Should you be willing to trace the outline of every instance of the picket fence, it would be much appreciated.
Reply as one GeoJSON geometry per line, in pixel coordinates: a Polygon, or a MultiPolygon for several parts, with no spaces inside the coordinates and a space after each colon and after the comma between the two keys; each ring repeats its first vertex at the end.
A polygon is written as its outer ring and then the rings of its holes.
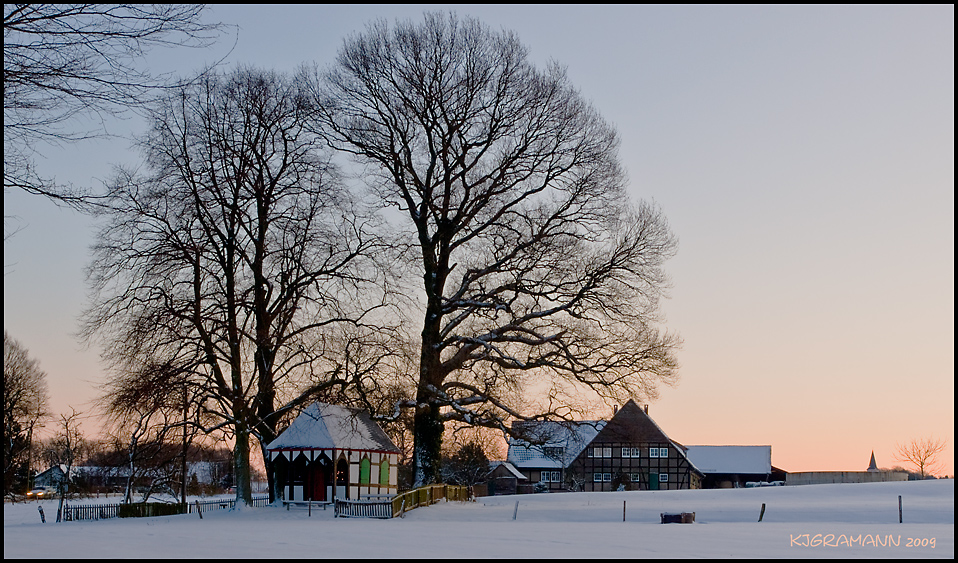
{"type": "MultiPolygon", "coordinates": [[[[98,520],[124,516],[135,517],[146,517],[177,514],[191,514],[199,510],[205,512],[210,510],[229,509],[235,507],[235,498],[230,499],[197,501],[185,505],[177,503],[150,503],[75,505],[68,505],[64,507],[63,520],[67,521],[84,520],[98,520]]],[[[268,494],[260,496],[253,496],[253,506],[258,507],[268,506],[269,502],[268,494]]]]}

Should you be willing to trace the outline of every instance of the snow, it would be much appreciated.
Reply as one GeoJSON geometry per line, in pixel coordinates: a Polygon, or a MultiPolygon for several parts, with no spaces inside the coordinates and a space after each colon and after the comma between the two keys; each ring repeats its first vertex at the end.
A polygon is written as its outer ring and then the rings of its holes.
{"type": "Polygon", "coordinates": [[[363,413],[354,412],[340,406],[317,402],[309,406],[293,421],[289,427],[267,446],[267,450],[284,449],[343,449],[385,451],[398,451],[382,430],[363,413]]]}
{"type": "Polygon", "coordinates": [[[695,467],[705,473],[732,474],[769,474],[771,470],[771,445],[743,446],[735,446],[689,445],[686,452],[686,456],[695,467]]]}
{"type": "Polygon", "coordinates": [[[606,557],[830,557],[869,558],[929,557],[954,559],[954,480],[938,481],[819,485],[741,489],[547,494],[483,497],[472,503],[445,502],[412,510],[401,520],[334,519],[332,510],[293,508],[265,507],[233,512],[222,510],[205,512],[202,521],[195,515],[55,523],[56,500],[42,501],[48,520],[41,525],[35,502],[4,506],[4,557],[172,557],[266,558],[399,557],[595,558],[606,557]],[[659,524],[660,512],[696,511],[696,524],[659,524]],[[898,524],[898,494],[903,498],[904,524],[898,524]],[[762,503],[767,504],[763,522],[757,522],[762,503]],[[622,522],[623,500],[626,504],[626,521],[622,522]],[[511,520],[518,501],[517,520],[511,520]]]}

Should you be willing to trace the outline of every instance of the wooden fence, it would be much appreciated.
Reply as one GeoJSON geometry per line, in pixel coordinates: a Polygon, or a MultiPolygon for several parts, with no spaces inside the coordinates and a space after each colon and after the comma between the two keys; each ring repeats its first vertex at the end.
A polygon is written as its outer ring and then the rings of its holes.
{"type": "Polygon", "coordinates": [[[359,500],[335,499],[335,517],[342,517],[390,518],[403,515],[404,512],[418,507],[433,504],[443,499],[454,501],[466,501],[472,498],[469,487],[440,484],[436,484],[417,488],[384,500],[359,500]]]}
{"type": "Polygon", "coordinates": [[[334,499],[335,517],[353,517],[376,518],[387,519],[393,517],[392,504],[390,500],[358,500],[340,499],[334,499]]]}
{"type": "MultiPolygon", "coordinates": [[[[78,520],[95,520],[120,517],[145,517],[174,514],[195,513],[198,505],[200,510],[204,511],[233,508],[235,504],[235,498],[217,500],[211,500],[188,503],[184,510],[181,504],[165,503],[102,504],[86,505],[69,505],[64,507],[63,519],[67,521],[78,520]]],[[[261,507],[269,505],[269,496],[253,496],[253,507],[261,507]]]]}

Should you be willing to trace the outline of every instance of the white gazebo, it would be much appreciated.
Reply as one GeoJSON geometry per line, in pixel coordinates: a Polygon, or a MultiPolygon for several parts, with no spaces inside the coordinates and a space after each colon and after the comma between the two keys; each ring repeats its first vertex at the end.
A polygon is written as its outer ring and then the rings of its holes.
{"type": "Polygon", "coordinates": [[[266,447],[274,466],[276,480],[286,501],[311,501],[329,502],[336,498],[358,499],[368,495],[393,495],[397,493],[399,450],[385,433],[365,412],[318,402],[306,408],[289,427],[266,447]]]}

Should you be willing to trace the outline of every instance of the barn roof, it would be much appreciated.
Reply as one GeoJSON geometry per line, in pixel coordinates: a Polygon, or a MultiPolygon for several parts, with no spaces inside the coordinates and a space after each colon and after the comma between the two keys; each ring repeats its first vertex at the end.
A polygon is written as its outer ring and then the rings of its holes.
{"type": "Polygon", "coordinates": [[[289,427],[267,446],[267,450],[324,449],[343,449],[400,452],[386,434],[370,417],[366,412],[320,402],[316,402],[305,409],[292,423],[289,427]]]}
{"type": "Polygon", "coordinates": [[[687,457],[695,467],[705,474],[768,474],[772,472],[771,459],[771,445],[752,445],[748,446],[730,445],[693,445],[687,447],[687,457]]]}
{"type": "Polygon", "coordinates": [[[496,460],[494,461],[490,461],[489,466],[490,468],[489,475],[499,467],[502,466],[506,471],[519,480],[528,480],[513,464],[507,461],[496,460]]]}

